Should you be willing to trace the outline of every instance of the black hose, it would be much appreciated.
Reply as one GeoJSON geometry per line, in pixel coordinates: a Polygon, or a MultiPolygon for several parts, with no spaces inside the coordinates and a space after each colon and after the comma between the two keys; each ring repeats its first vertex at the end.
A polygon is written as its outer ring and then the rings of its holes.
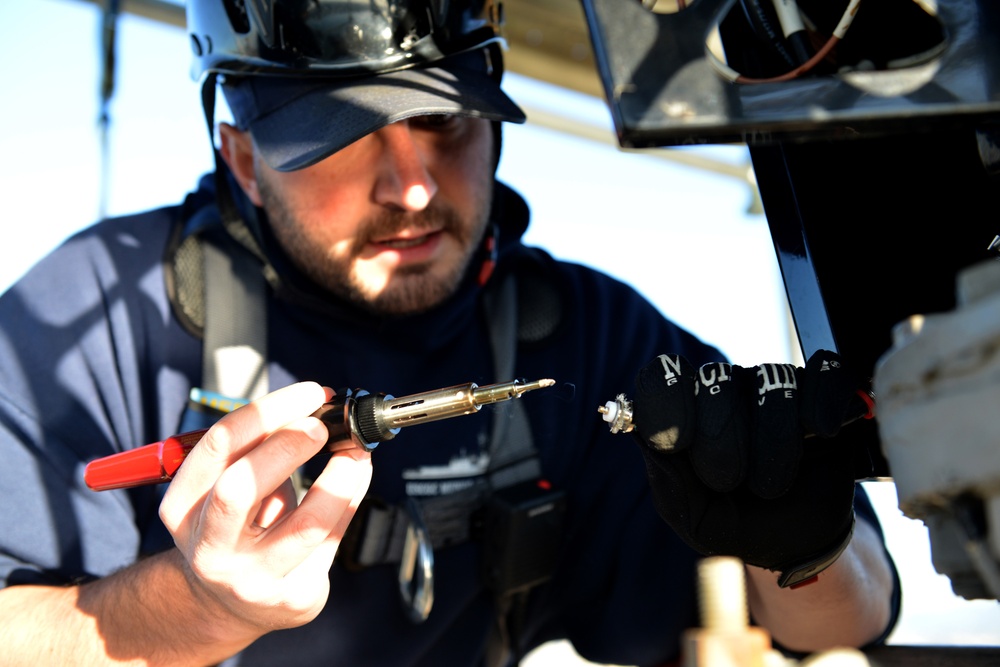
{"type": "Polygon", "coordinates": [[[791,67],[796,67],[801,64],[788,49],[784,35],[777,21],[777,17],[769,0],[740,0],[739,4],[753,32],[760,41],[765,44],[791,67]]]}

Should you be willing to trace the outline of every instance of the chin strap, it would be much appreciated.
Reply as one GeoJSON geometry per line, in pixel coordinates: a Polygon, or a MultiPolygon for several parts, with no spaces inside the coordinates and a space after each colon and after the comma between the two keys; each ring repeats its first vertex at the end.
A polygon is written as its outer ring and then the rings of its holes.
{"type": "Polygon", "coordinates": [[[214,180],[218,208],[224,228],[235,240],[259,260],[266,263],[266,258],[258,242],[244,221],[235,202],[228,178],[228,168],[215,141],[215,123],[214,114],[218,74],[209,72],[204,81],[201,92],[203,109],[210,140],[213,150],[215,167],[214,180]]]}

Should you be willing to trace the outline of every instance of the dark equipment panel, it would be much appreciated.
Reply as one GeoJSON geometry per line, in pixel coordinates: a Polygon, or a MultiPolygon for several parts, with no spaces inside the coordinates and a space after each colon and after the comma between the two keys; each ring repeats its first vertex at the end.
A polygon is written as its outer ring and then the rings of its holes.
{"type": "MultiPolygon", "coordinates": [[[[706,34],[717,26],[729,68],[754,79],[772,77],[794,68],[762,40],[748,17],[757,0],[696,0],[674,14],[654,14],[637,0],[582,0],[602,80],[621,145],[636,148],[705,143],[747,142],[804,357],[819,349],[837,350],[852,368],[871,377],[878,358],[890,347],[892,326],[911,315],[953,309],[956,271],[996,255],[988,246],[1000,230],[995,211],[1000,186],[994,174],[997,124],[1000,118],[1000,10],[994,0],[938,0],[935,15],[913,0],[864,0],[844,38],[828,58],[799,78],[781,82],[744,84],[724,80],[705,52],[706,34]]],[[[889,475],[874,423],[867,423],[859,477],[889,475]]],[[[800,5],[820,23],[834,24],[848,1],[800,0],[800,5]]]]}

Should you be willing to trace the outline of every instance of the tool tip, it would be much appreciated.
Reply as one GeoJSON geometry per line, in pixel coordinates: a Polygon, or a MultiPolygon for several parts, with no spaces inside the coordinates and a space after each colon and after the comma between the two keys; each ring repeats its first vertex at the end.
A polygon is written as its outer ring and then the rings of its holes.
{"type": "Polygon", "coordinates": [[[517,380],[513,382],[513,390],[509,397],[517,397],[527,392],[556,385],[554,379],[545,378],[533,381],[517,380]]]}

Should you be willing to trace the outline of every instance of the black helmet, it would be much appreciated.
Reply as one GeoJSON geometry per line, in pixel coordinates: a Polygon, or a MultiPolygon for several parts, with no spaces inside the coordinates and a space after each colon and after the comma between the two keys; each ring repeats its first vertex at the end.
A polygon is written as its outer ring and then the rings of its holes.
{"type": "Polygon", "coordinates": [[[187,0],[187,23],[195,58],[191,75],[197,79],[207,73],[345,76],[387,72],[437,61],[450,55],[501,42],[502,9],[499,0],[187,0]]]}
{"type": "Polygon", "coordinates": [[[502,65],[499,0],[188,0],[188,24],[195,54],[194,77],[205,77],[205,89],[214,88],[214,77],[222,76],[223,89],[237,125],[251,132],[267,164],[283,172],[300,169],[319,161],[365,135],[391,123],[419,115],[455,114],[497,121],[524,122],[524,112],[501,90],[502,65]]]}

